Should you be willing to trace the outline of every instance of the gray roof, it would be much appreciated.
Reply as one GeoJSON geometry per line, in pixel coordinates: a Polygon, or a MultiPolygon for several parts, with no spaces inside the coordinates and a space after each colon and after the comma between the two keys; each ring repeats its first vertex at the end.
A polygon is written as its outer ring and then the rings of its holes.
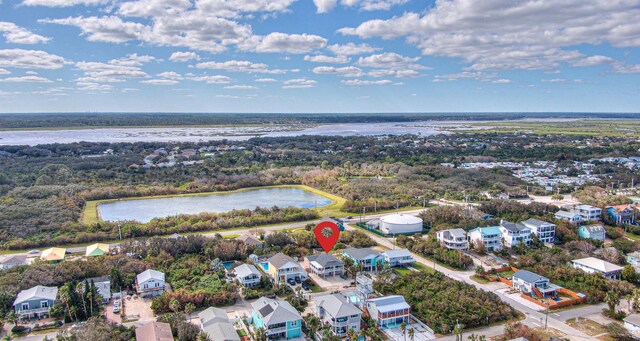
{"type": "Polygon", "coordinates": [[[294,259],[282,253],[277,253],[268,259],[268,263],[272,264],[278,269],[280,268],[289,262],[297,263],[294,259]]]}
{"type": "Polygon", "coordinates": [[[405,309],[410,309],[409,305],[406,301],[403,296],[399,295],[392,295],[390,296],[386,296],[367,300],[368,304],[374,304],[377,310],[381,312],[385,312],[398,310],[405,309]]]}
{"type": "Polygon", "coordinates": [[[625,317],[623,321],[631,324],[635,326],[639,326],[640,328],[640,314],[631,314],[626,317],[625,317]]]}
{"type": "Polygon", "coordinates": [[[7,264],[22,265],[26,265],[27,255],[25,254],[15,254],[11,255],[7,255],[1,258],[0,259],[0,264],[7,264]]]}
{"type": "Polygon", "coordinates": [[[604,231],[604,227],[601,225],[596,224],[592,225],[588,225],[582,226],[590,233],[600,233],[604,231]]]}
{"type": "Polygon", "coordinates": [[[555,213],[555,216],[565,218],[573,218],[577,215],[580,215],[576,212],[564,211],[559,211],[555,213]]]}
{"type": "Polygon", "coordinates": [[[322,267],[333,266],[339,266],[344,264],[344,263],[333,255],[331,254],[325,253],[321,253],[321,254],[313,256],[308,256],[307,258],[309,262],[315,262],[322,266],[322,267]]]}
{"type": "Polygon", "coordinates": [[[203,332],[207,334],[212,341],[239,341],[241,340],[238,334],[232,324],[227,322],[217,322],[203,328],[203,332]]]}
{"type": "Polygon", "coordinates": [[[577,204],[576,209],[589,210],[599,209],[602,210],[598,207],[596,207],[591,205],[581,204],[583,205],[578,205],[577,204]]]}
{"type": "Polygon", "coordinates": [[[90,285],[93,280],[94,286],[97,288],[99,295],[105,299],[107,299],[111,298],[111,280],[109,276],[104,276],[100,277],[91,278],[87,279],[87,281],[90,285]]]}
{"type": "Polygon", "coordinates": [[[370,248],[348,248],[343,250],[343,253],[348,255],[352,258],[356,259],[357,260],[363,260],[371,257],[371,256],[375,257],[379,256],[379,253],[370,248]]]}
{"type": "Polygon", "coordinates": [[[514,273],[512,277],[521,279],[526,282],[529,283],[534,283],[540,280],[547,280],[548,282],[548,278],[526,270],[520,270],[515,273],[514,273]]]}
{"type": "Polygon", "coordinates": [[[441,232],[444,234],[449,234],[454,238],[466,238],[466,233],[464,229],[460,228],[455,228],[457,229],[451,229],[439,231],[437,232],[441,232]]]}
{"type": "Polygon", "coordinates": [[[21,303],[36,299],[40,299],[55,300],[57,296],[58,291],[58,287],[47,287],[38,285],[29,289],[21,291],[17,296],[16,300],[14,301],[13,306],[21,303]]]}
{"type": "Polygon", "coordinates": [[[251,303],[252,308],[262,319],[265,325],[269,325],[302,319],[300,314],[289,302],[282,300],[275,300],[264,297],[260,297],[257,301],[251,303]]]}
{"type": "Polygon", "coordinates": [[[316,297],[315,296],[314,301],[318,307],[322,307],[326,311],[332,316],[336,318],[354,315],[358,314],[358,315],[363,313],[358,309],[351,303],[341,294],[333,294],[329,295],[325,295],[316,297]]]}
{"type": "Polygon", "coordinates": [[[521,222],[521,223],[525,225],[529,225],[533,226],[540,227],[544,225],[554,225],[554,224],[544,221],[536,219],[531,218],[521,222]]]}
{"type": "Polygon", "coordinates": [[[214,307],[210,307],[197,314],[200,319],[201,326],[204,328],[214,323],[221,322],[229,322],[228,316],[225,310],[218,308],[214,307]]]}
{"type": "Polygon", "coordinates": [[[524,225],[519,223],[515,223],[507,221],[501,221],[500,225],[506,229],[512,232],[519,232],[523,230],[523,229],[527,229],[529,228],[524,225]]]}
{"type": "Polygon", "coordinates": [[[243,264],[239,266],[233,269],[233,270],[239,278],[240,277],[245,277],[254,274],[260,276],[261,276],[261,274],[255,266],[251,264],[243,264]]]}
{"type": "Polygon", "coordinates": [[[151,279],[154,279],[164,281],[165,279],[165,274],[162,272],[151,269],[149,269],[141,273],[136,276],[137,282],[138,283],[142,283],[151,279]]]}
{"type": "Polygon", "coordinates": [[[263,244],[264,243],[254,236],[249,234],[243,234],[236,239],[243,242],[246,244],[250,245],[255,246],[263,244]]]}
{"type": "Polygon", "coordinates": [[[389,258],[404,257],[413,257],[411,253],[406,249],[399,249],[395,250],[388,250],[381,253],[385,255],[389,258]]]}

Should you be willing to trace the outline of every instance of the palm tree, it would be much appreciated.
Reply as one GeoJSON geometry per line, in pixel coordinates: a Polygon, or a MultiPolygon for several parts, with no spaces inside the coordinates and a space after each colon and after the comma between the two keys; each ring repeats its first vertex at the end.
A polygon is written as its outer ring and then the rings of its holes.
{"type": "Polygon", "coordinates": [[[607,303],[609,310],[611,313],[615,312],[615,309],[619,302],[619,299],[620,295],[617,291],[611,290],[605,294],[604,300],[606,304],[607,303]]]}
{"type": "Polygon", "coordinates": [[[5,321],[17,327],[18,317],[15,312],[15,311],[12,310],[9,314],[5,316],[5,321]]]}
{"type": "Polygon", "coordinates": [[[404,340],[405,341],[406,341],[406,332],[407,326],[405,322],[402,322],[400,326],[400,328],[402,332],[404,340]]]}
{"type": "Polygon", "coordinates": [[[180,308],[180,303],[178,300],[174,299],[172,299],[169,303],[169,309],[174,312],[178,312],[180,308]]]}
{"type": "Polygon", "coordinates": [[[266,332],[264,328],[257,328],[255,331],[255,341],[267,341],[267,336],[266,332]]]}
{"type": "Polygon", "coordinates": [[[61,287],[59,293],[59,297],[61,302],[66,306],[68,316],[72,322],[73,318],[71,313],[71,309],[70,305],[72,300],[72,296],[70,287],[68,287],[72,284],[66,284],[61,287]]]}
{"type": "Polygon", "coordinates": [[[410,340],[413,341],[414,341],[415,337],[415,329],[413,328],[409,328],[408,331],[408,335],[410,340]]]}
{"type": "Polygon", "coordinates": [[[196,307],[192,302],[189,302],[185,304],[184,311],[188,316],[188,320],[191,320],[191,314],[195,311],[196,307]]]}
{"type": "Polygon", "coordinates": [[[87,314],[87,310],[84,292],[85,290],[84,285],[88,285],[88,284],[85,280],[85,283],[79,282],[76,285],[75,289],[77,294],[81,296],[85,317],[87,314]]]}
{"type": "Polygon", "coordinates": [[[349,340],[350,341],[357,341],[358,337],[357,334],[354,329],[348,329],[347,333],[347,337],[349,340]]]}

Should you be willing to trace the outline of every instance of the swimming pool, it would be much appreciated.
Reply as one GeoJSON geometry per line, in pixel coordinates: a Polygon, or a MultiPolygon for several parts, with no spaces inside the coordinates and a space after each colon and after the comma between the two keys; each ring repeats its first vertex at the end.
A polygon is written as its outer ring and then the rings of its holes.
{"type": "Polygon", "coordinates": [[[268,263],[266,262],[262,262],[264,263],[260,263],[261,267],[263,268],[265,272],[268,272],[268,263]]]}
{"type": "Polygon", "coordinates": [[[236,261],[227,261],[222,263],[226,270],[229,270],[231,267],[235,262],[236,261]]]}

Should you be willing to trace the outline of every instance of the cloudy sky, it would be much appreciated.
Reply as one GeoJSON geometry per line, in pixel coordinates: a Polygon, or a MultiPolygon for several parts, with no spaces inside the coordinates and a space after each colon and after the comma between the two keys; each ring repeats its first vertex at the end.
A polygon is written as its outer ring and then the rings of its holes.
{"type": "Polygon", "coordinates": [[[0,112],[97,111],[275,112],[576,111],[640,112],[640,0],[193,0],[0,0],[0,112]]]}

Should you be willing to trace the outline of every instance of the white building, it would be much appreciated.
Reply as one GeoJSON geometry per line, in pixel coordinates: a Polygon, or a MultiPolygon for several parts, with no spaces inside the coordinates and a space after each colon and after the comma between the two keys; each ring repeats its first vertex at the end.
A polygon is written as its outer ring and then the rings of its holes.
{"type": "Polygon", "coordinates": [[[503,237],[505,246],[510,247],[510,248],[520,244],[529,245],[532,243],[531,236],[532,230],[528,227],[522,224],[518,223],[514,223],[502,220],[499,227],[503,237]]]}
{"type": "Polygon", "coordinates": [[[520,223],[522,224],[531,229],[531,230],[537,237],[541,242],[546,243],[555,243],[555,233],[556,225],[548,222],[536,219],[529,219],[520,223]]]}
{"type": "Polygon", "coordinates": [[[258,269],[254,265],[250,264],[243,264],[233,269],[233,270],[236,275],[236,277],[241,284],[245,287],[252,287],[256,286],[260,283],[262,275],[258,269]]]}
{"type": "Polygon", "coordinates": [[[588,221],[590,220],[595,221],[601,221],[602,219],[602,209],[599,208],[594,206],[582,204],[583,205],[576,205],[575,209],[580,216],[581,216],[583,220],[588,221]]]}
{"type": "Polygon", "coordinates": [[[479,227],[468,232],[468,238],[472,243],[476,243],[480,242],[486,247],[487,251],[497,251],[502,249],[502,233],[499,227],[493,226],[491,227],[479,227]]]}
{"type": "Polygon", "coordinates": [[[344,263],[332,254],[324,253],[319,254],[305,257],[303,263],[305,270],[315,274],[323,278],[330,276],[341,276],[344,272],[344,263]]]}
{"type": "Polygon", "coordinates": [[[334,335],[341,337],[345,337],[350,329],[358,333],[360,332],[361,318],[362,312],[351,303],[341,294],[332,294],[315,297],[314,301],[316,304],[316,314],[320,319],[323,324],[328,324],[334,335]]]}
{"type": "Polygon", "coordinates": [[[371,318],[375,320],[380,329],[394,328],[398,327],[403,323],[407,324],[409,320],[410,308],[409,304],[405,300],[403,296],[399,295],[390,295],[392,296],[387,296],[370,299],[366,301],[366,308],[371,318]]]}
{"type": "Polygon", "coordinates": [[[437,239],[441,244],[443,246],[448,249],[461,250],[466,250],[470,247],[467,238],[467,233],[461,228],[456,229],[452,229],[437,231],[436,234],[437,239]]]}
{"type": "Polygon", "coordinates": [[[240,341],[240,337],[231,323],[225,310],[214,307],[209,307],[198,314],[200,322],[200,327],[203,332],[208,335],[209,339],[213,341],[240,341]]]}
{"type": "Polygon", "coordinates": [[[423,228],[423,220],[420,218],[415,216],[402,214],[392,214],[390,215],[384,216],[379,219],[379,228],[383,233],[392,235],[395,234],[403,234],[418,233],[422,232],[423,228]]]}
{"type": "Polygon", "coordinates": [[[136,276],[136,289],[138,294],[143,297],[152,297],[160,295],[164,292],[165,278],[165,274],[159,271],[149,269],[141,273],[136,276]]]}
{"type": "Polygon", "coordinates": [[[579,224],[583,221],[582,217],[578,212],[574,211],[564,211],[562,210],[555,213],[555,218],[559,220],[565,220],[570,222],[571,223],[575,224],[579,224]]]}
{"type": "Polygon", "coordinates": [[[575,268],[580,269],[588,273],[599,273],[603,274],[605,278],[612,279],[619,279],[623,268],[619,266],[603,260],[592,257],[588,257],[586,258],[578,259],[571,261],[571,265],[575,268]]]}
{"type": "Polygon", "coordinates": [[[628,330],[632,335],[635,339],[640,339],[640,314],[631,314],[624,318],[624,328],[628,330]]]}
{"type": "Polygon", "coordinates": [[[0,270],[4,270],[9,269],[15,266],[18,266],[27,265],[27,255],[23,254],[16,254],[14,255],[8,255],[0,257],[0,270]]]}
{"type": "Polygon", "coordinates": [[[391,267],[404,266],[410,265],[416,262],[416,261],[410,252],[406,249],[399,249],[397,250],[390,250],[382,252],[381,254],[384,258],[384,262],[391,267]]]}

